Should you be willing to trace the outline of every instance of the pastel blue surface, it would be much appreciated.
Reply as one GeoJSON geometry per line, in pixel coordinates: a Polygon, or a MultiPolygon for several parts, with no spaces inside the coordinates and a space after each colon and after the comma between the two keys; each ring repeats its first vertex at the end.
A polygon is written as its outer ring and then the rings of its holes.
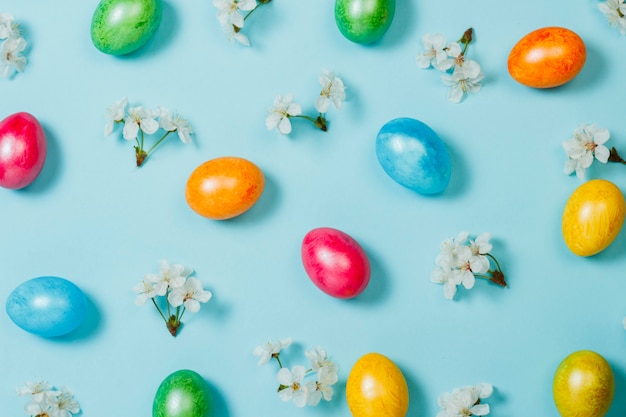
{"type": "MultiPolygon", "coordinates": [[[[334,22],[334,0],[274,0],[245,21],[250,49],[225,40],[210,0],[164,1],[162,22],[154,38],[134,54],[119,58],[100,53],[90,41],[90,22],[98,1],[48,2],[4,0],[1,8],[19,20],[29,43],[27,69],[10,80],[0,79],[0,115],[28,111],[40,120],[48,138],[48,157],[40,178],[23,191],[0,190],[0,301],[23,281],[42,275],[62,276],[78,285],[89,300],[84,324],[66,336],[46,340],[23,331],[1,313],[0,395],[6,415],[21,417],[26,399],[14,395],[15,388],[36,377],[71,388],[88,416],[147,416],[160,381],[177,369],[191,369],[205,377],[214,395],[216,417],[350,416],[345,397],[345,382],[353,364],[366,352],[380,352],[395,362],[406,376],[410,393],[409,417],[436,416],[438,396],[457,387],[488,381],[496,386],[489,402],[494,416],[557,416],[550,387],[556,366],[574,350],[591,349],[605,356],[615,372],[617,392],[609,417],[624,417],[626,410],[626,333],[621,323],[626,313],[626,234],[623,230],[608,250],[587,259],[570,253],[560,233],[564,203],[582,181],[562,173],[566,157],[561,145],[582,122],[608,128],[612,135],[608,143],[626,153],[623,94],[626,38],[609,25],[592,0],[503,2],[494,0],[398,1],[394,22],[380,42],[365,47],[344,39],[334,22]],[[434,128],[449,150],[453,174],[446,192],[428,198],[397,185],[382,171],[375,154],[375,138],[382,124],[397,117],[418,118],[434,128]],[[185,184],[192,170],[206,160],[227,155],[246,157],[265,171],[266,189],[257,204],[242,216],[222,222],[200,218],[185,204],[185,184]],[[567,85],[549,90],[532,90],[513,81],[506,70],[507,53],[522,36],[538,28],[555,24],[576,31],[587,44],[588,60],[580,74],[567,85]],[[347,233],[360,243],[371,261],[372,275],[368,288],[354,300],[337,300],[319,291],[305,274],[299,254],[303,236],[315,227],[334,227],[347,233]],[[321,345],[340,366],[334,401],[304,410],[278,400],[275,364],[259,366],[251,350],[268,339],[292,337],[296,343],[282,358],[285,366],[305,365],[303,350],[321,345]],[[505,290],[480,279],[472,290],[460,289],[454,301],[444,300],[442,287],[429,281],[441,241],[462,231],[493,233],[493,250],[510,284],[505,290]],[[190,145],[169,137],[140,170],[134,166],[134,145],[119,134],[103,137],[105,107],[126,96],[131,104],[175,109],[188,119],[196,132],[190,145]],[[157,273],[160,258],[190,267],[214,296],[197,314],[186,313],[178,337],[172,338],[152,305],[135,306],[132,288],[148,273],[157,273]],[[482,90],[459,104],[449,103],[438,71],[418,69],[415,62],[424,33],[441,33],[456,41],[470,25],[476,32],[468,53],[486,73],[482,90]],[[316,79],[323,68],[337,72],[346,84],[348,96],[342,111],[330,108],[328,132],[316,131],[307,120],[293,120],[293,133],[287,138],[265,128],[265,117],[276,95],[292,92],[305,113],[312,113],[320,87],[316,79]]],[[[605,178],[626,189],[626,166],[593,163],[587,178],[605,178]]]]}
{"type": "Polygon", "coordinates": [[[398,118],[385,123],[378,133],[376,140],[376,154],[379,161],[384,170],[393,180],[406,187],[421,194],[436,194],[444,191],[450,181],[451,169],[450,157],[444,143],[432,129],[421,121],[409,118],[398,118]]]}
{"type": "Polygon", "coordinates": [[[84,294],[74,283],[59,277],[46,276],[31,279],[21,284],[10,293],[6,301],[6,312],[14,323],[25,331],[44,337],[55,337],[65,335],[76,329],[84,321],[87,311],[87,301],[84,294]]]}

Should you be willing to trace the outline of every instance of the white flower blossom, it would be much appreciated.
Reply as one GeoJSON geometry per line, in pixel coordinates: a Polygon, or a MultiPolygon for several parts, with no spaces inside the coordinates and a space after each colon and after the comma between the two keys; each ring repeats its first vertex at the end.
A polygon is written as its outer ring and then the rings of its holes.
{"type": "Polygon", "coordinates": [[[296,406],[303,407],[307,404],[308,392],[307,387],[301,382],[306,374],[306,369],[302,366],[298,365],[293,367],[291,371],[286,368],[281,368],[276,375],[276,380],[282,387],[278,390],[278,395],[281,400],[286,402],[292,400],[296,406]]]}
{"type": "Polygon", "coordinates": [[[438,404],[442,410],[437,415],[437,417],[454,417],[485,416],[490,412],[490,408],[488,404],[481,403],[480,400],[489,397],[493,391],[493,387],[489,384],[479,384],[473,387],[469,386],[461,388],[456,388],[450,393],[444,393],[438,399],[438,404]]]}
{"type": "Polygon", "coordinates": [[[14,22],[14,18],[12,14],[6,13],[0,13],[0,40],[11,38],[17,38],[21,37],[18,25],[14,22]]]}
{"type": "Polygon", "coordinates": [[[570,175],[575,171],[577,176],[581,179],[585,179],[585,170],[591,166],[595,157],[600,163],[607,163],[610,153],[609,149],[604,144],[610,139],[610,134],[607,128],[598,129],[596,125],[583,124],[575,130],[572,138],[567,140],[563,141],[562,145],[566,152],[567,158],[564,168],[565,174],[570,175]]]}
{"type": "Polygon", "coordinates": [[[332,386],[338,381],[338,376],[334,367],[322,367],[317,370],[317,380],[307,382],[306,387],[307,393],[308,391],[307,405],[312,406],[317,406],[322,398],[326,401],[330,401],[334,393],[332,386]]]}
{"type": "Polygon", "coordinates": [[[277,129],[281,134],[285,135],[291,133],[292,129],[290,118],[291,117],[297,116],[302,114],[302,110],[300,105],[296,103],[293,103],[293,94],[289,94],[284,97],[278,95],[274,102],[274,107],[270,110],[266,120],[266,126],[268,130],[277,129]]]}
{"type": "Polygon", "coordinates": [[[312,348],[305,351],[305,356],[309,359],[311,367],[314,371],[318,371],[321,368],[325,367],[333,369],[337,372],[338,366],[333,362],[328,359],[326,351],[324,348],[316,346],[312,348]]]}
{"type": "Polygon", "coordinates": [[[433,270],[430,276],[430,280],[435,283],[443,284],[444,294],[444,299],[452,300],[456,294],[457,290],[457,287],[460,283],[460,276],[456,274],[454,270],[447,268],[438,267],[433,270]]]}
{"type": "Polygon", "coordinates": [[[159,122],[160,127],[167,131],[172,132],[177,132],[179,138],[183,143],[187,144],[191,142],[191,135],[194,131],[188,121],[178,114],[173,114],[165,109],[160,109],[159,122]]]}
{"type": "Polygon", "coordinates": [[[315,103],[316,110],[321,113],[325,113],[328,111],[331,101],[338,110],[342,109],[343,103],[346,97],[345,86],[342,80],[334,72],[330,72],[324,69],[323,72],[319,77],[319,81],[322,87],[320,94],[315,103]]]}
{"type": "Polygon", "coordinates": [[[442,81],[448,86],[450,87],[448,93],[448,100],[454,103],[459,103],[466,93],[474,93],[480,91],[481,87],[480,81],[484,78],[484,74],[481,71],[480,65],[475,61],[471,60],[465,60],[461,66],[457,64],[454,68],[452,75],[445,75],[441,77],[442,81]]]}
{"type": "Polygon", "coordinates": [[[50,406],[50,410],[48,412],[49,417],[72,417],[72,415],[77,413],[80,411],[80,407],[79,403],[75,400],[73,395],[71,391],[65,387],[62,387],[59,393],[49,402],[50,406]]]}
{"type": "Polygon", "coordinates": [[[107,122],[104,128],[104,136],[107,136],[111,134],[114,128],[115,123],[119,123],[123,121],[125,116],[125,112],[128,101],[127,97],[125,97],[118,101],[107,107],[105,117],[107,122]]]}
{"type": "Polygon", "coordinates": [[[440,34],[426,34],[422,36],[422,41],[424,52],[416,57],[416,62],[419,67],[425,69],[431,67],[441,71],[445,71],[452,67],[455,60],[449,59],[448,50],[449,45],[446,47],[446,40],[444,36],[440,34]]]}
{"type": "Polygon", "coordinates": [[[129,108],[127,117],[126,115],[123,131],[123,137],[127,140],[134,140],[138,137],[139,129],[147,134],[153,134],[159,129],[159,125],[155,118],[155,114],[151,111],[140,106],[129,108]]]}
{"type": "Polygon", "coordinates": [[[143,280],[133,288],[134,292],[138,293],[134,303],[139,306],[145,304],[148,299],[152,299],[158,295],[165,295],[160,293],[160,289],[155,285],[158,281],[158,277],[153,274],[146,274],[143,280]]]}
{"type": "Polygon", "coordinates": [[[213,4],[218,10],[217,17],[218,21],[222,27],[235,26],[238,28],[243,28],[244,24],[244,18],[240,11],[250,11],[256,8],[257,4],[256,0],[213,0],[213,4]]]}
{"type": "Polygon", "coordinates": [[[265,343],[254,348],[252,354],[259,357],[258,365],[262,365],[268,363],[273,356],[277,356],[281,350],[291,345],[293,341],[291,337],[280,340],[275,340],[269,341],[265,343]]]}
{"type": "Polygon", "coordinates": [[[0,47],[0,76],[7,78],[11,76],[14,71],[22,72],[27,62],[25,57],[21,53],[26,49],[27,44],[24,38],[18,37],[19,38],[10,37],[3,41],[0,47]]]}
{"type": "Polygon", "coordinates": [[[43,400],[44,392],[52,390],[52,385],[47,382],[48,381],[40,380],[38,381],[29,381],[23,386],[16,389],[17,395],[22,396],[31,396],[34,401],[39,402],[43,400]]]}
{"type": "Polygon", "coordinates": [[[212,293],[203,289],[201,281],[196,278],[188,278],[183,286],[179,287],[173,288],[168,296],[169,303],[174,307],[182,305],[188,310],[194,313],[198,312],[200,309],[200,303],[207,303],[212,297],[212,293]]]}
{"type": "Polygon", "coordinates": [[[626,5],[623,0],[608,0],[600,3],[598,5],[599,10],[604,14],[608,21],[611,27],[617,28],[622,35],[626,35],[626,5]]]}

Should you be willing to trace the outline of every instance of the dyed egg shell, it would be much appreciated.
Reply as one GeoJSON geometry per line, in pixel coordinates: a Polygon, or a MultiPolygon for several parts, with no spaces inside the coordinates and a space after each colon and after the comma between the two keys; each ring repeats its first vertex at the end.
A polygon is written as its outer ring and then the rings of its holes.
{"type": "Polygon", "coordinates": [[[350,372],[346,385],[346,397],[348,405],[353,417],[403,417],[407,414],[409,403],[409,395],[407,383],[401,371],[392,361],[382,354],[374,353],[368,353],[360,358],[355,364],[350,372]]]}
{"type": "Polygon", "coordinates": [[[533,31],[522,38],[512,49],[508,58],[508,70],[513,79],[524,85],[536,88],[549,88],[558,86],[566,83],[573,79],[582,69],[586,60],[586,48],[582,39],[575,33],[568,29],[557,27],[547,27],[533,31]]]}
{"type": "Polygon", "coordinates": [[[245,159],[237,157],[220,157],[203,163],[193,171],[188,180],[186,187],[186,199],[189,206],[198,214],[211,219],[220,220],[236,217],[250,209],[259,200],[264,188],[264,176],[261,170],[253,163],[245,159]]]}
{"type": "Polygon", "coordinates": [[[556,370],[553,382],[553,399],[561,417],[603,417],[608,412],[614,397],[615,385],[612,369],[606,360],[600,355],[592,351],[582,350],[571,354],[562,361],[556,370]]]}
{"type": "Polygon", "coordinates": [[[304,268],[311,281],[326,294],[337,298],[346,299],[355,297],[364,291],[370,281],[370,264],[366,254],[357,241],[347,234],[337,229],[323,227],[312,230],[305,235],[301,248],[301,255],[304,268]]]}
{"type": "Polygon", "coordinates": [[[214,405],[212,395],[209,387],[206,381],[197,373],[191,370],[180,370],[174,372],[165,378],[158,388],[154,398],[152,416],[155,417],[213,417],[214,413],[214,405]]]}
{"type": "Polygon", "coordinates": [[[619,188],[609,181],[600,179],[594,179],[583,184],[574,191],[566,203],[562,217],[562,232],[566,244],[573,253],[580,256],[589,256],[599,253],[610,245],[618,235],[624,222],[626,211],[626,203],[623,195],[619,188]]]}
{"type": "Polygon", "coordinates": [[[409,118],[399,118],[390,121],[383,126],[378,133],[376,141],[376,154],[379,162],[385,172],[396,182],[408,188],[421,194],[436,194],[444,191],[450,181],[451,171],[451,162],[446,146],[435,132],[428,126],[420,121],[409,118]]]}
{"type": "Polygon", "coordinates": [[[40,123],[32,114],[21,112],[9,116],[0,122],[0,187],[11,189],[21,189],[31,184],[38,176],[43,168],[47,152],[46,136],[40,123]]]}
{"type": "Polygon", "coordinates": [[[363,44],[373,43],[381,38],[391,25],[395,11],[395,0],[336,0],[335,7],[335,21],[342,35],[352,42],[363,44]]]}
{"type": "Polygon", "coordinates": [[[84,321],[87,311],[87,300],[83,292],[74,283],[62,278],[51,276],[45,276],[29,280],[21,284],[10,293],[6,302],[6,311],[11,320],[19,327],[28,332],[45,337],[54,337],[64,335],[74,330],[84,321]]]}
{"type": "Polygon", "coordinates": [[[91,38],[95,47],[106,54],[115,55],[123,55],[135,51],[148,42],[153,36],[160,24],[162,16],[162,0],[102,0],[98,5],[94,13],[91,24],[91,38]]]}

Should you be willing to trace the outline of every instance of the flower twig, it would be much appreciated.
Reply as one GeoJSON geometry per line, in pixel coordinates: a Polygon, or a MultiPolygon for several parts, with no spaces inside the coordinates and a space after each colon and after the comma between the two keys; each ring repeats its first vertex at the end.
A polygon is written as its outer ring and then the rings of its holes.
{"type": "Polygon", "coordinates": [[[27,46],[27,42],[22,36],[19,24],[14,21],[13,15],[6,13],[0,13],[0,40],[2,40],[0,47],[0,77],[9,78],[16,72],[22,72],[27,64],[27,60],[23,53],[27,46]]]}
{"type": "Polygon", "coordinates": [[[273,0],[213,0],[213,5],[218,9],[217,18],[223,31],[229,40],[235,40],[241,44],[247,46],[251,46],[248,37],[241,32],[247,19],[261,6],[269,3],[273,0]],[[240,12],[247,12],[245,16],[240,12]]]}

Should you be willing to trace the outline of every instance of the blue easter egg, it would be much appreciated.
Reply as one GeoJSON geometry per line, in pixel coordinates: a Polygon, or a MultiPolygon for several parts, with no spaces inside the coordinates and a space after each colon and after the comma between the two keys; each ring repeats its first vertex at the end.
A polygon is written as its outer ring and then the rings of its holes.
{"type": "Polygon", "coordinates": [[[451,174],[451,164],[449,154],[445,145],[436,133],[428,126],[420,121],[410,118],[398,118],[390,121],[383,126],[378,133],[376,141],[376,152],[378,160],[385,172],[397,183],[418,193],[427,195],[441,193],[448,185],[451,174]]]}
{"type": "Polygon", "coordinates": [[[6,302],[6,311],[11,320],[19,327],[28,332],[45,337],[54,337],[64,335],[76,329],[83,321],[87,312],[87,300],[80,288],[73,283],[65,279],[52,276],[45,276],[29,280],[21,284],[10,293],[6,302]]]}

